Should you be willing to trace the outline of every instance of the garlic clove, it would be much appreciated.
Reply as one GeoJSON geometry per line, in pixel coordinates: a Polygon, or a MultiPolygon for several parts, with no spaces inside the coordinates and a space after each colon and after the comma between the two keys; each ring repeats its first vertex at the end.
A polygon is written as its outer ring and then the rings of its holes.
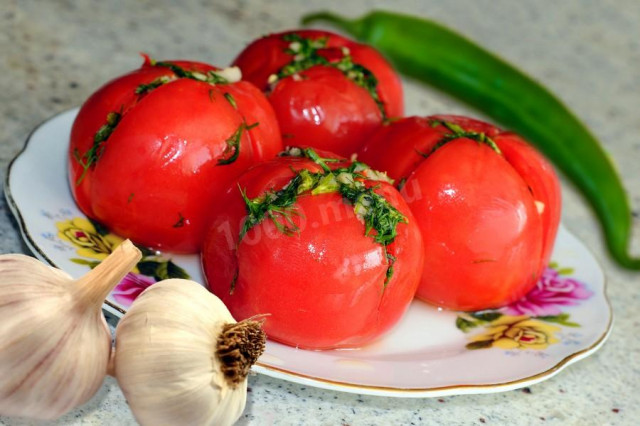
{"type": "Polygon", "coordinates": [[[239,418],[246,405],[247,373],[264,349],[265,337],[257,321],[236,322],[220,299],[194,281],[171,279],[154,284],[143,292],[120,321],[116,330],[115,373],[119,384],[137,420],[143,425],[172,425],[181,424],[214,425],[231,425],[239,418]]]}
{"type": "Polygon", "coordinates": [[[140,258],[140,251],[130,242],[126,241],[98,266],[76,282],[64,272],[46,265],[31,257],[18,254],[0,255],[0,415],[44,419],[54,419],[90,399],[103,382],[111,349],[111,335],[101,310],[102,302],[111,289],[132,269],[140,258]]]}

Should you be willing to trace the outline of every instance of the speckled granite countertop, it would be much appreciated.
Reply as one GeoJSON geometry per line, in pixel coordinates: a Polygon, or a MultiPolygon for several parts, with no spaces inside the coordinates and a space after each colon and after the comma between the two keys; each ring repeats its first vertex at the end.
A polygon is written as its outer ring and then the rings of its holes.
{"type": "MultiPolygon", "coordinates": [[[[249,40],[266,33],[292,28],[303,13],[325,7],[356,17],[379,3],[368,0],[311,2],[264,1],[205,2],[159,0],[120,2],[3,0],[0,4],[0,128],[0,175],[3,181],[9,160],[20,150],[29,132],[39,123],[57,113],[78,105],[103,82],[140,65],[139,51],[146,51],[158,58],[187,58],[225,66],[249,40]]],[[[261,425],[282,424],[372,425],[393,424],[636,424],[640,415],[640,341],[637,337],[640,275],[619,270],[607,257],[593,216],[571,186],[564,185],[563,223],[595,253],[607,276],[608,294],[614,309],[615,325],[611,337],[600,351],[548,380],[524,390],[493,394],[423,399],[400,399],[363,396],[316,389],[258,375],[250,376],[248,404],[239,424],[261,425]]],[[[640,252],[640,3],[635,0],[593,1],[416,1],[388,2],[396,10],[428,16],[459,30],[527,71],[557,93],[588,125],[600,139],[619,167],[636,213],[634,253],[640,252]]],[[[108,378],[97,395],[88,403],[53,424],[125,425],[136,424],[114,380],[108,378]]],[[[406,82],[407,113],[423,115],[443,112],[477,114],[452,99],[411,82],[406,82]]],[[[1,197],[0,202],[0,253],[24,251],[17,226],[1,197]]],[[[29,422],[0,417],[0,425],[23,425],[29,422]]]]}

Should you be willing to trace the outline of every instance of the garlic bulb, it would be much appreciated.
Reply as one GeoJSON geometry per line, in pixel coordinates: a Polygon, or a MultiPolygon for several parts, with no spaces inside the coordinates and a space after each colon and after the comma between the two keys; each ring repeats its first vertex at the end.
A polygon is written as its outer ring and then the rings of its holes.
{"type": "Polygon", "coordinates": [[[101,309],[104,299],[112,289],[135,265],[140,258],[140,252],[130,241],[125,241],[105,260],[82,278],[75,280],[63,271],[51,267],[29,256],[18,254],[0,255],[0,415],[48,419],[54,419],[90,399],[98,390],[104,379],[111,350],[111,335],[101,309]]]}
{"type": "Polygon", "coordinates": [[[118,382],[138,422],[144,425],[231,425],[239,418],[246,404],[247,375],[251,366],[264,350],[265,336],[258,321],[248,320],[237,323],[220,300],[196,282],[180,279],[169,279],[154,284],[142,293],[119,323],[116,330],[115,373],[118,382]]]}

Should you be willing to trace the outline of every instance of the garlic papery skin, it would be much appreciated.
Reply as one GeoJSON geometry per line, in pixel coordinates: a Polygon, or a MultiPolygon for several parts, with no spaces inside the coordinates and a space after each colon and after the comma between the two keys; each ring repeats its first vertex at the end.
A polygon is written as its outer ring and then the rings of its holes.
{"type": "Polygon", "coordinates": [[[246,404],[247,376],[250,367],[264,350],[265,336],[258,321],[247,320],[237,323],[220,300],[198,283],[181,279],[169,279],[157,283],[147,288],[135,301],[116,328],[115,365],[116,378],[137,421],[143,425],[231,425],[240,417],[246,404]]]}
{"type": "Polygon", "coordinates": [[[140,252],[130,241],[125,241],[107,258],[86,275],[77,280],[61,270],[53,268],[29,256],[18,254],[0,255],[0,415],[41,419],[55,419],[88,400],[95,394],[103,382],[111,350],[111,335],[101,309],[103,301],[116,284],[132,269],[140,258],[140,252]]]}

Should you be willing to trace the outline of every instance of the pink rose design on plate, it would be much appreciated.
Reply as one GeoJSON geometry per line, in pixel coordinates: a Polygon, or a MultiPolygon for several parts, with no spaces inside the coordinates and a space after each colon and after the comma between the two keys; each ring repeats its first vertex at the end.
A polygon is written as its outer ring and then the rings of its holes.
{"type": "Polygon", "coordinates": [[[588,299],[593,293],[586,288],[583,283],[569,277],[563,277],[557,270],[550,268],[546,268],[536,286],[529,293],[519,300],[512,303],[500,309],[501,312],[508,315],[526,315],[534,317],[561,315],[561,306],[566,306],[577,305],[580,300],[588,299]]]}
{"type": "Polygon", "coordinates": [[[124,278],[115,288],[112,293],[113,298],[122,306],[129,307],[138,296],[148,287],[156,282],[154,278],[139,274],[129,272],[124,278]]]}

